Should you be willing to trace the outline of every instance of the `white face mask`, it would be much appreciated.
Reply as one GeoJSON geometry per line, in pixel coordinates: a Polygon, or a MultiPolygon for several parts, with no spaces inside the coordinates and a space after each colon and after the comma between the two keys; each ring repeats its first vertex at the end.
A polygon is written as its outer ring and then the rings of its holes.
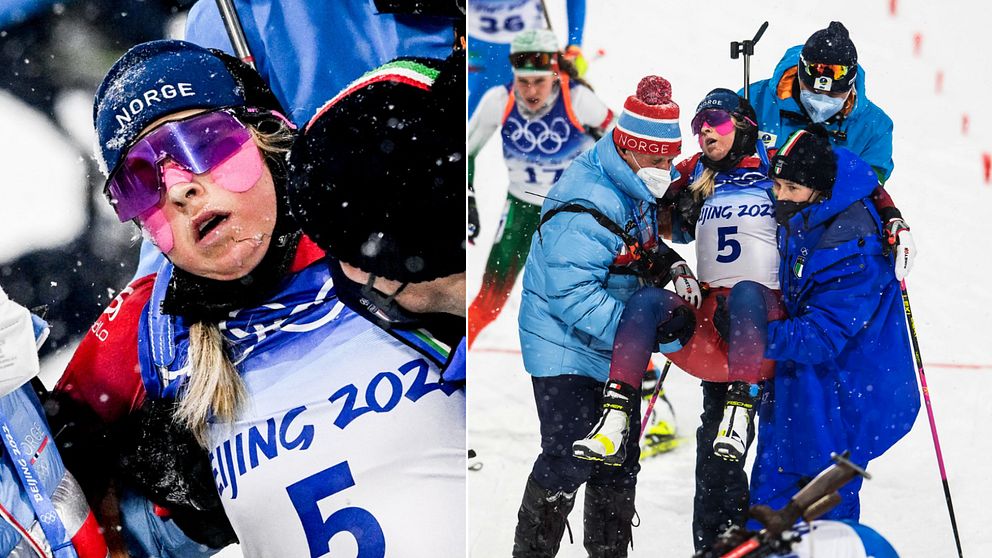
{"type": "Polygon", "coordinates": [[[839,112],[843,107],[850,93],[850,89],[845,97],[835,98],[825,94],[818,94],[810,91],[802,90],[800,93],[800,100],[814,123],[820,123],[824,122],[839,112]]]}
{"type": "Polygon", "coordinates": [[[636,176],[641,179],[655,198],[662,198],[667,191],[672,181],[671,171],[654,167],[642,167],[636,172],[636,176]]]}

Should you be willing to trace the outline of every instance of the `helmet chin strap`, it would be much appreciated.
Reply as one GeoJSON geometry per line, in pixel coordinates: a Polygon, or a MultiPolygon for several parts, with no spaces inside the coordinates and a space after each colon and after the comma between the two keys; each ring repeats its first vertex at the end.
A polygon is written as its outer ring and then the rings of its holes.
{"type": "Polygon", "coordinates": [[[387,297],[381,301],[387,304],[391,304],[400,293],[407,287],[409,283],[405,282],[395,291],[392,294],[388,295],[374,288],[374,284],[378,277],[374,274],[370,272],[368,279],[363,288],[364,294],[378,293],[387,297]]]}

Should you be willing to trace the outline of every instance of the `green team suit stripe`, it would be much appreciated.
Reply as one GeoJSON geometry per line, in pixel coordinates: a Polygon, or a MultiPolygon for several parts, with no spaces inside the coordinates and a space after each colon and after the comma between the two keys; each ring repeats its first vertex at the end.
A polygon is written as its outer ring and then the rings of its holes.
{"type": "Polygon", "coordinates": [[[478,334],[493,321],[497,318],[506,302],[528,255],[532,238],[540,221],[541,207],[518,199],[511,195],[507,199],[505,213],[497,232],[497,238],[491,249],[484,274],[481,288],[469,307],[468,346],[471,347],[478,334]]]}

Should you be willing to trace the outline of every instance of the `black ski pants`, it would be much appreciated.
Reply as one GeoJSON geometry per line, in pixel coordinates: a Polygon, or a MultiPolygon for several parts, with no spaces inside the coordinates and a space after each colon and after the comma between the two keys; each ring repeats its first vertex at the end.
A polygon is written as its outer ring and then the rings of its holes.
{"type": "Polygon", "coordinates": [[[626,457],[621,466],[609,466],[572,456],[572,443],[586,436],[600,418],[602,411],[603,382],[585,376],[571,375],[562,375],[553,377],[536,377],[532,379],[541,433],[541,453],[533,465],[532,475],[536,482],[546,490],[573,493],[585,482],[598,486],[609,486],[618,489],[634,488],[640,467],[638,436],[640,425],[640,398],[636,400],[631,422],[631,435],[627,436],[626,457]]]}
{"type": "Polygon", "coordinates": [[[697,551],[712,544],[718,535],[732,524],[743,526],[746,522],[749,497],[748,476],[744,469],[746,455],[754,439],[754,424],[752,420],[749,429],[745,455],[739,462],[729,462],[715,455],[712,446],[722,420],[729,384],[703,381],[703,411],[701,417],[702,423],[697,432],[697,449],[695,476],[696,484],[693,513],[693,542],[697,551]]]}

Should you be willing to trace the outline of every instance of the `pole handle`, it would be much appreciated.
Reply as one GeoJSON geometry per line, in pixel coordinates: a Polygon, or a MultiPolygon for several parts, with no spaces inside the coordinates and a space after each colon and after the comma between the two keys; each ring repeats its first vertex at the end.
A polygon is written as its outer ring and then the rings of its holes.
{"type": "Polygon", "coordinates": [[[752,50],[753,55],[753,46],[757,44],[767,28],[769,24],[766,20],[759,28],[751,42],[752,50]]]}

